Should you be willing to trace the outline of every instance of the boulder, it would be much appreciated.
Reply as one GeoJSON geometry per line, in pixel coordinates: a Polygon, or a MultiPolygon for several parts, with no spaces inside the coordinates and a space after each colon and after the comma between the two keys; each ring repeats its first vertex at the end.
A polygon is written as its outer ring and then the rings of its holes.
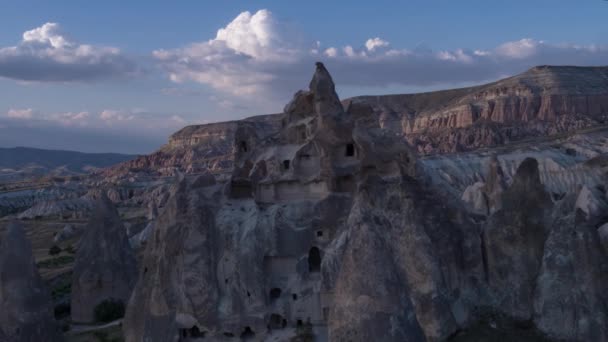
{"type": "Polygon", "coordinates": [[[63,227],[61,231],[60,231],[54,236],[53,241],[56,243],[60,243],[64,241],[68,240],[74,237],[79,233],[79,229],[78,229],[72,224],[68,224],[63,227]]]}

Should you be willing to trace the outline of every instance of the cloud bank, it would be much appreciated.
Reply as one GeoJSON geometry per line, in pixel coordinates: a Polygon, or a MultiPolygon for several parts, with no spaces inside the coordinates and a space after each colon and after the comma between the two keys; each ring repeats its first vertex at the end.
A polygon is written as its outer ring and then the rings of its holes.
{"type": "Polygon", "coordinates": [[[171,81],[178,83],[191,81],[207,85],[225,94],[242,98],[284,99],[297,89],[301,88],[304,80],[310,77],[314,61],[320,60],[326,63],[341,87],[378,87],[401,86],[411,87],[446,86],[486,81],[518,73],[538,64],[560,64],[593,65],[604,64],[608,59],[608,47],[604,46],[565,44],[555,44],[529,38],[505,43],[488,50],[463,48],[454,50],[408,49],[396,48],[380,37],[373,37],[359,45],[323,46],[321,42],[308,43],[288,29],[269,10],[261,10],[255,13],[243,12],[216,33],[216,37],[204,42],[196,42],[182,48],[157,50],[152,53],[171,81]]]}
{"type": "Polygon", "coordinates": [[[42,82],[63,82],[88,81],[129,76],[137,73],[138,69],[136,63],[127,58],[118,48],[83,44],[72,41],[60,31],[60,26],[56,23],[46,23],[40,27],[24,32],[21,40],[16,46],[0,47],[0,77],[23,81],[42,82]]]}

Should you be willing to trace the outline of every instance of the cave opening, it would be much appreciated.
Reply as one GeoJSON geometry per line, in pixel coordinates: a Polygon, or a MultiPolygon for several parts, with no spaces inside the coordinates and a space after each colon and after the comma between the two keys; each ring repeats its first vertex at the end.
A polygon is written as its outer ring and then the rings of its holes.
{"type": "Polygon", "coordinates": [[[346,151],[345,155],[348,157],[353,157],[355,154],[355,149],[354,144],[350,143],[346,145],[346,151]]]}
{"type": "Polygon", "coordinates": [[[289,170],[290,166],[290,160],[284,160],[283,163],[283,169],[285,170],[289,170]]]}
{"type": "Polygon", "coordinates": [[[309,268],[309,272],[319,272],[321,267],[321,256],[319,248],[315,247],[312,247],[309,252],[308,259],[309,268]]]}
{"type": "Polygon", "coordinates": [[[193,326],[189,329],[180,329],[180,333],[181,339],[182,341],[191,338],[204,338],[205,336],[205,332],[201,332],[199,328],[197,326],[193,326]]]}
{"type": "Polygon", "coordinates": [[[286,319],[282,316],[278,314],[274,313],[270,315],[270,320],[268,326],[271,330],[277,329],[281,329],[285,328],[286,324],[286,319]]]}
{"type": "Polygon", "coordinates": [[[246,152],[248,151],[248,147],[246,142],[245,141],[241,141],[239,145],[240,147],[241,152],[246,152]]]}
{"type": "Polygon", "coordinates": [[[271,301],[273,301],[277,299],[281,296],[282,290],[279,288],[272,288],[269,293],[271,301]]]}
{"type": "Polygon", "coordinates": [[[254,338],[255,336],[255,332],[248,326],[246,326],[240,336],[240,338],[245,340],[254,338]]]}

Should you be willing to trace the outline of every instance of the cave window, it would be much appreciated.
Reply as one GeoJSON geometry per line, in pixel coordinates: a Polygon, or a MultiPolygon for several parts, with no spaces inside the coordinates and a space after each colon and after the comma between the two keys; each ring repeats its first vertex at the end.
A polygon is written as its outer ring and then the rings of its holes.
{"type": "Polygon", "coordinates": [[[303,321],[300,319],[297,320],[297,325],[298,327],[302,327],[303,325],[303,321]]]}
{"type": "Polygon", "coordinates": [[[255,334],[252,329],[248,326],[247,325],[243,331],[240,336],[241,339],[247,339],[254,338],[255,336],[255,334]]]}
{"type": "Polygon", "coordinates": [[[302,131],[301,134],[301,139],[305,140],[306,138],[306,131],[302,131]]]}
{"type": "Polygon", "coordinates": [[[355,149],[354,144],[351,143],[346,145],[346,154],[344,154],[348,157],[353,157],[355,154],[355,149]]]}
{"type": "Polygon", "coordinates": [[[323,232],[324,231],[320,230],[316,232],[316,236],[318,237],[322,237],[323,236],[323,232]]]}
{"type": "Polygon", "coordinates": [[[275,300],[279,298],[281,296],[281,292],[282,292],[280,288],[272,288],[270,291],[270,296],[271,300],[275,300]]]}
{"type": "Polygon", "coordinates": [[[321,257],[320,250],[316,247],[312,247],[309,252],[308,261],[309,267],[309,271],[312,272],[319,272],[321,267],[321,257]]]}
{"type": "Polygon", "coordinates": [[[245,141],[241,141],[239,145],[240,145],[240,148],[241,152],[247,152],[248,150],[247,143],[245,141]]]}
{"type": "Polygon", "coordinates": [[[281,315],[274,313],[272,314],[271,314],[269,323],[267,326],[269,330],[276,329],[281,329],[285,327],[286,325],[286,319],[284,319],[281,315]]]}
{"type": "Polygon", "coordinates": [[[134,192],[133,190],[129,190],[128,193],[128,198],[130,199],[134,197],[134,192]]]}
{"type": "Polygon", "coordinates": [[[249,291],[247,291],[247,296],[250,297],[251,297],[251,295],[249,291]]]}
{"type": "Polygon", "coordinates": [[[180,329],[180,335],[184,338],[194,337],[195,338],[204,338],[205,334],[205,332],[201,332],[197,326],[193,326],[192,328],[188,329],[180,329]]]}
{"type": "Polygon", "coordinates": [[[146,266],[144,269],[144,274],[146,274],[148,270],[148,269],[146,266]]]}
{"type": "Polygon", "coordinates": [[[290,167],[290,160],[284,160],[283,163],[283,168],[284,170],[288,170],[290,167]]]}
{"type": "Polygon", "coordinates": [[[293,295],[292,293],[292,298],[294,301],[298,299],[298,295],[294,293],[293,295]]]}

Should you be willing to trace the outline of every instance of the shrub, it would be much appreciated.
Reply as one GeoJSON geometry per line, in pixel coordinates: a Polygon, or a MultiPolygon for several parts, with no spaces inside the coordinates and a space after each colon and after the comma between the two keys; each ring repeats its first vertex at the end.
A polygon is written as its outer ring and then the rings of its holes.
{"type": "Polygon", "coordinates": [[[60,268],[66,266],[66,265],[71,263],[75,260],[74,256],[68,255],[63,255],[61,256],[60,256],[45,260],[38,262],[37,265],[40,268],[60,268]]]}
{"type": "Polygon", "coordinates": [[[105,323],[113,321],[119,319],[123,317],[125,312],[125,308],[124,304],[121,300],[115,299],[107,299],[95,306],[94,310],[94,314],[96,321],[105,323]]]}
{"type": "Polygon", "coordinates": [[[69,245],[63,250],[70,254],[75,254],[76,252],[76,251],[72,245],[71,244],[69,245]]]}
{"type": "Polygon", "coordinates": [[[53,245],[49,250],[49,255],[56,255],[62,252],[61,248],[56,245],[53,245]]]}
{"type": "Polygon", "coordinates": [[[71,312],[71,308],[70,303],[60,303],[54,307],[54,315],[56,319],[60,319],[69,316],[71,312]]]}

